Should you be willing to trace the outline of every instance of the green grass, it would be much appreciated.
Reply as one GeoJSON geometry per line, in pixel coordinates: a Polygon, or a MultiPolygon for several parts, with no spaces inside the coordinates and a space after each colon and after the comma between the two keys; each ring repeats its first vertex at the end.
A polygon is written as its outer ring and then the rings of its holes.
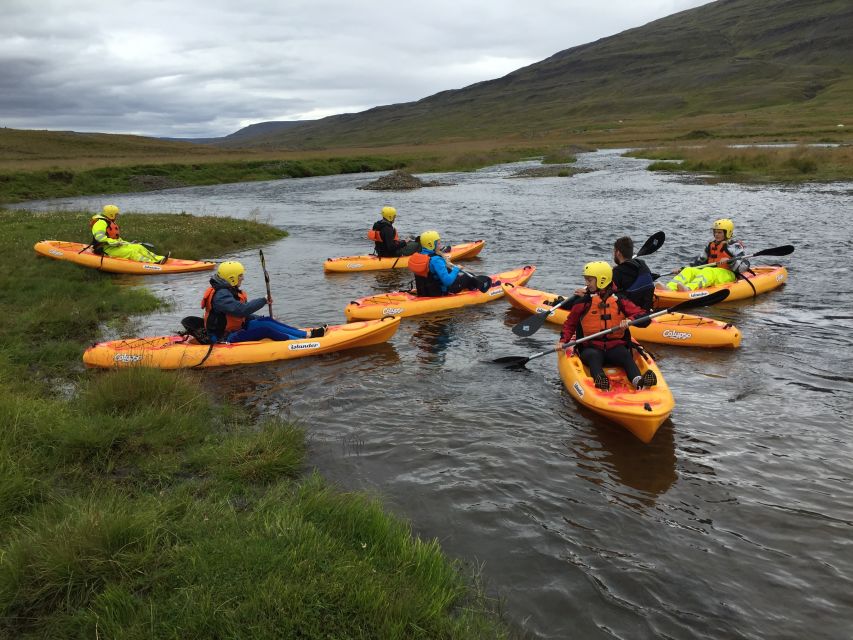
{"type": "Polygon", "coordinates": [[[340,157],[323,159],[174,163],[103,167],[92,169],[76,170],[65,167],[36,171],[9,171],[0,173],[0,202],[10,203],[47,198],[130,192],[154,188],[207,185],[235,182],[257,181],[386,170],[401,168],[399,162],[388,158],[366,157],[340,157]]]}
{"type": "MultiPolygon", "coordinates": [[[[5,231],[0,246],[13,268],[4,272],[0,341],[0,523],[0,638],[499,638],[509,636],[470,577],[432,541],[417,539],[406,523],[388,515],[374,497],[337,491],[305,468],[305,437],[301,428],[277,419],[258,420],[247,410],[220,402],[207,390],[212,372],[168,372],[138,368],[105,372],[82,370],[79,363],[83,344],[96,336],[100,322],[121,322],[128,314],[154,310],[161,304],[145,290],[114,285],[114,276],[34,255],[31,243],[48,235],[70,237],[88,215],[0,212],[5,231]]],[[[182,215],[128,216],[139,235],[161,242],[180,229],[187,247],[198,241],[208,225],[182,215]]],[[[205,250],[213,254],[264,239],[278,239],[284,232],[256,223],[219,218],[221,247],[212,239],[205,250]]]]}
{"type": "Polygon", "coordinates": [[[734,148],[720,144],[713,144],[700,147],[673,147],[653,149],[642,149],[630,152],[626,155],[657,160],[649,165],[648,169],[654,171],[712,173],[717,180],[754,183],[777,182],[790,183],[844,181],[853,179],[853,149],[849,147],[831,147],[827,148],[803,146],[771,148],[763,147],[734,148]]]}

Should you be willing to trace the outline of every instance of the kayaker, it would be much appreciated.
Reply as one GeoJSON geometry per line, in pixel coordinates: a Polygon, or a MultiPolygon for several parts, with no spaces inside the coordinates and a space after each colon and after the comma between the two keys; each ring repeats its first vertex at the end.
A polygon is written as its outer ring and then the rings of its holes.
{"type": "Polygon", "coordinates": [[[392,257],[409,256],[418,251],[419,245],[417,241],[411,240],[401,240],[393,224],[398,213],[394,207],[386,206],[381,209],[381,218],[376,222],[368,233],[368,238],[374,241],[376,255],[380,257],[392,257]]]}
{"type": "MultiPolygon", "coordinates": [[[[656,375],[650,370],[642,375],[630,352],[630,334],[627,327],[629,321],[643,315],[644,311],[621,293],[616,291],[612,283],[613,269],[606,261],[587,262],[583,270],[586,292],[582,299],[573,305],[561,331],[560,345],[614,327],[621,327],[608,334],[578,345],[577,350],[579,357],[588,368],[597,389],[610,390],[609,380],[603,369],[604,365],[620,366],[624,369],[635,388],[651,387],[657,383],[656,375]]],[[[642,327],[650,324],[648,320],[636,324],[642,327]]]]}
{"type": "Polygon", "coordinates": [[[644,261],[634,256],[634,245],[632,239],[626,235],[617,239],[614,244],[613,258],[616,265],[612,271],[612,278],[615,289],[621,292],[636,305],[646,311],[652,309],[654,294],[654,281],[649,268],[644,261]]]}
{"type": "Polygon", "coordinates": [[[415,277],[415,282],[418,296],[425,297],[433,297],[456,293],[466,290],[478,289],[484,292],[493,286],[491,279],[487,276],[475,276],[461,270],[442,255],[442,248],[439,233],[433,229],[420,234],[419,239],[421,250],[410,257],[408,265],[415,277]]]}
{"type": "Polygon", "coordinates": [[[745,253],[743,242],[733,239],[734,225],[732,219],[718,219],[713,224],[712,229],[713,239],[705,248],[703,252],[685,268],[671,272],[678,274],[665,285],[656,282],[656,288],[667,288],[673,291],[689,291],[732,282],[741,274],[749,270],[749,261],[741,258],[745,253]],[[702,267],[698,265],[717,263],[714,267],[702,267]]]}
{"type": "Polygon", "coordinates": [[[163,264],[169,259],[169,253],[165,256],[156,254],[142,243],[124,241],[120,236],[120,230],[116,221],[120,211],[119,207],[112,204],[104,205],[101,213],[93,215],[89,223],[91,228],[93,252],[99,255],[104,255],[115,258],[121,258],[141,262],[163,264]]]}
{"type": "Polygon", "coordinates": [[[288,325],[266,316],[254,316],[254,312],[273,302],[272,297],[261,297],[250,300],[240,288],[244,278],[245,268],[239,261],[225,261],[219,265],[215,274],[210,280],[210,286],[204,293],[201,304],[204,309],[205,328],[210,339],[215,342],[239,343],[267,338],[278,341],[322,337],[325,333],[326,325],[306,331],[288,325]]]}

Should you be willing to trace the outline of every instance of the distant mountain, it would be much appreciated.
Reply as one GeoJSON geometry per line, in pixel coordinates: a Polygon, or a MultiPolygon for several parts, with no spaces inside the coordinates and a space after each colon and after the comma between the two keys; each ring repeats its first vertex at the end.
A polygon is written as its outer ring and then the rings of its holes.
{"type": "Polygon", "coordinates": [[[189,142],[200,144],[211,144],[219,146],[240,146],[244,141],[257,142],[279,133],[290,130],[302,124],[315,122],[313,119],[303,121],[269,121],[250,125],[224,137],[206,138],[172,138],[164,137],[159,139],[168,141],[189,142]]]}
{"type": "Polygon", "coordinates": [[[692,116],[773,109],[787,105],[849,114],[853,83],[853,4],[850,0],[718,0],[597,41],[562,51],[547,59],[497,79],[439,93],[415,102],[377,107],[361,113],[339,115],[308,122],[255,124],[227,137],[225,144],[251,147],[312,148],[391,144],[413,144],[458,139],[565,137],[578,130],[630,119],[643,119],[658,123],[692,116]],[[275,130],[264,125],[294,125],[275,130]]]}

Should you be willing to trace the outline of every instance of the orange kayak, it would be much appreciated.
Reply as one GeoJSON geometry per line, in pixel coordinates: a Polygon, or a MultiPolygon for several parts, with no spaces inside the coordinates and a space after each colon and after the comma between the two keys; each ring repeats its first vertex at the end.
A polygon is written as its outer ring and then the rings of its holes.
{"type": "Polygon", "coordinates": [[[667,289],[655,289],[654,308],[666,308],[678,303],[710,294],[723,289],[729,290],[729,295],[725,301],[729,301],[749,298],[774,289],[786,283],[788,274],[786,268],[781,266],[762,266],[753,268],[755,275],[747,274],[745,279],[739,279],[726,284],[690,291],[674,291],[667,289]]]}
{"type": "MultiPolygon", "coordinates": [[[[324,264],[325,271],[332,272],[345,272],[379,270],[408,267],[409,256],[402,256],[398,258],[387,257],[383,258],[373,255],[361,255],[359,256],[347,256],[327,259],[324,264]]],[[[485,245],[484,239],[476,241],[457,244],[452,246],[449,256],[451,261],[473,258],[478,255],[485,245]]]]}
{"type": "MultiPolygon", "coordinates": [[[[699,316],[679,313],[671,313],[652,318],[650,325],[644,328],[632,326],[629,331],[635,339],[644,342],[682,346],[712,348],[737,348],[741,341],[741,333],[734,325],[699,316]]],[[[515,307],[533,315],[553,308],[545,302],[552,301],[557,297],[555,294],[529,288],[507,285],[505,291],[508,301],[515,307]]],[[[569,309],[560,308],[546,317],[547,321],[560,326],[564,323],[569,314],[569,309]]]]}
{"type": "Polygon", "coordinates": [[[672,393],[653,359],[633,348],[634,359],[642,374],[651,369],[657,377],[657,384],[652,387],[638,390],[633,387],[623,369],[616,367],[604,367],[610,383],[610,388],[607,392],[596,388],[588,370],[572,348],[567,353],[561,349],[557,352],[559,373],[564,385],[574,399],[582,405],[627,429],[644,443],[650,442],[660,426],[672,413],[675,403],[672,393]]]}
{"type": "MultiPolygon", "coordinates": [[[[406,317],[489,302],[504,296],[504,291],[499,283],[484,292],[472,290],[436,297],[419,297],[412,291],[400,291],[361,298],[352,302],[346,306],[345,313],[348,320],[373,319],[388,316],[399,316],[406,317]]],[[[521,268],[490,275],[493,282],[506,282],[518,285],[526,283],[532,276],[535,271],[535,266],[526,266],[521,268]]]]}
{"type": "Polygon", "coordinates": [[[299,358],[382,343],[388,340],[399,328],[400,318],[390,317],[379,320],[332,326],[327,327],[324,337],[283,341],[261,340],[230,344],[220,343],[213,346],[201,344],[184,336],[162,336],[146,338],[134,338],[98,343],[87,349],[83,355],[83,362],[90,367],[113,368],[139,366],[168,369],[241,365],[299,358]]]}
{"type": "Polygon", "coordinates": [[[151,274],[191,272],[209,270],[215,268],[215,263],[205,261],[185,260],[171,257],[163,264],[144,263],[122,258],[114,258],[95,254],[89,246],[80,243],[51,240],[45,240],[35,244],[34,249],[39,254],[56,259],[68,261],[82,266],[113,273],[134,274],[140,275],[151,274]]]}

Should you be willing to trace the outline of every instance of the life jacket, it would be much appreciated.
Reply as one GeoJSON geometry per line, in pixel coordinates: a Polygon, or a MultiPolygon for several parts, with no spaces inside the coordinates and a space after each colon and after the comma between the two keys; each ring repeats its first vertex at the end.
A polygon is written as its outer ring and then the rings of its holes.
{"type": "MultiPolygon", "coordinates": [[[[603,300],[597,292],[590,297],[589,307],[580,315],[577,334],[578,338],[591,335],[618,325],[627,318],[617,295],[613,292],[603,300]]],[[[629,333],[627,329],[620,329],[590,341],[592,345],[606,349],[609,342],[611,347],[629,340],[629,333]]]]}
{"type": "MultiPolygon", "coordinates": [[[[368,239],[381,244],[383,240],[380,231],[374,228],[367,232],[367,237],[368,239]]],[[[395,241],[399,241],[399,237],[397,232],[395,228],[395,232],[394,239],[395,241]]]]}
{"type": "MultiPolygon", "coordinates": [[[[706,251],[708,255],[707,263],[715,263],[732,257],[732,253],[728,249],[728,243],[724,241],[720,242],[711,241],[708,245],[706,251]]],[[[731,270],[732,266],[732,260],[726,260],[728,261],[715,265],[716,267],[731,270]]]]}
{"type": "MultiPolygon", "coordinates": [[[[245,318],[219,312],[213,309],[213,298],[218,290],[211,286],[204,293],[201,303],[201,307],[205,309],[204,322],[208,334],[215,336],[219,339],[223,339],[232,332],[243,328],[245,322],[245,318]]],[[[247,296],[245,292],[234,287],[229,287],[228,290],[236,299],[243,303],[247,303],[247,296]]]]}
{"type": "Polygon", "coordinates": [[[430,263],[431,257],[435,254],[427,254],[420,252],[409,257],[408,267],[415,277],[415,283],[418,297],[435,297],[443,295],[440,282],[430,271],[430,263]]]}
{"type": "Polygon", "coordinates": [[[375,244],[374,250],[377,255],[381,257],[394,257],[398,256],[396,243],[399,243],[399,237],[397,232],[391,223],[383,218],[375,223],[367,235],[368,239],[373,240],[375,244]],[[388,226],[394,230],[393,246],[386,246],[381,233],[382,228],[388,226]]]}
{"type": "MultiPolygon", "coordinates": [[[[103,216],[93,216],[89,223],[90,225],[90,230],[94,227],[95,223],[101,220],[105,221],[107,225],[105,233],[109,239],[120,239],[120,230],[118,225],[115,221],[103,216]]],[[[101,254],[103,245],[106,244],[95,239],[93,232],[92,237],[93,252],[101,254]]]]}

